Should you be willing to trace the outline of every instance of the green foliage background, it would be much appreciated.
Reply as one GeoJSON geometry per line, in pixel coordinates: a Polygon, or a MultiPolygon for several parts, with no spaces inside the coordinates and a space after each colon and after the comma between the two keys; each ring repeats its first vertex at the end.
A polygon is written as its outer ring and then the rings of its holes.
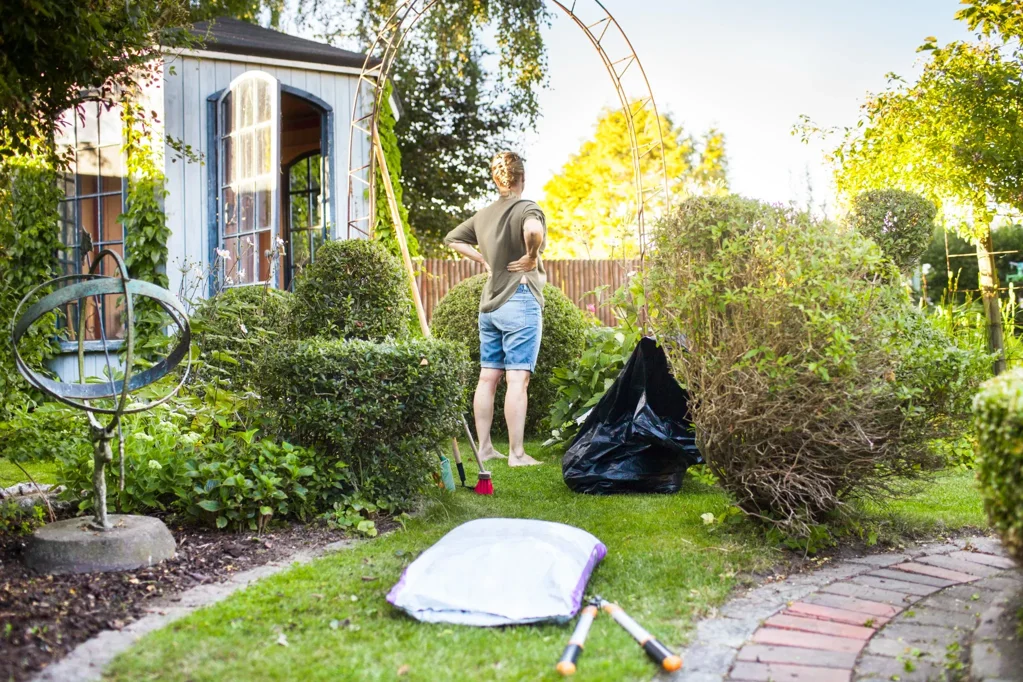
{"type": "Polygon", "coordinates": [[[1023,370],[1017,369],[988,381],[974,401],[975,427],[978,445],[978,478],[985,501],[985,507],[992,524],[1001,536],[1007,550],[1018,562],[1023,562],[1023,452],[1020,445],[1023,441],[1023,370]]]}
{"type": "MultiPolygon", "coordinates": [[[[6,157],[0,177],[0,302],[0,421],[8,419],[16,407],[36,404],[42,397],[24,381],[17,372],[8,339],[14,320],[15,308],[21,300],[31,289],[58,275],[57,253],[62,247],[59,226],[58,201],[64,196],[58,185],[58,175],[50,163],[50,155],[44,153],[31,156],[6,157]]],[[[46,359],[55,355],[56,314],[49,314],[34,325],[19,346],[22,357],[34,368],[41,368],[46,359]]]]}

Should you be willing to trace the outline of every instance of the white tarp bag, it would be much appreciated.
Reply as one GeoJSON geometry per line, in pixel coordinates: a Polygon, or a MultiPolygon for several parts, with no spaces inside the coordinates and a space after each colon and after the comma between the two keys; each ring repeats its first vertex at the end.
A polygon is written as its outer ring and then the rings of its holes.
{"type": "Polygon", "coordinates": [[[408,566],[397,585],[388,594],[388,601],[420,621],[488,627],[551,621],[567,622],[579,611],[585,587],[594,568],[606,555],[606,547],[590,533],[564,524],[525,519],[482,519],[468,522],[452,530],[408,566]]]}

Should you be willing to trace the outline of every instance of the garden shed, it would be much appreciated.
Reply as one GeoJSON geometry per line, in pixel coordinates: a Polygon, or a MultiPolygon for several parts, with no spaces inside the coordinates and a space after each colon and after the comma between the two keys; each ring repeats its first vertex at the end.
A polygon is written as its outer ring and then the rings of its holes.
{"type": "MultiPolygon", "coordinates": [[[[200,42],[193,48],[167,51],[156,72],[161,75],[143,87],[143,108],[156,117],[152,132],[166,179],[164,209],[169,230],[167,268],[171,291],[205,297],[214,285],[208,271],[218,252],[230,254],[230,272],[219,273],[227,286],[255,285],[270,280],[273,287],[288,288],[296,273],[312,259],[316,247],[326,239],[341,238],[348,189],[345,168],[354,93],[366,56],[229,18],[195,24],[192,30],[200,42]],[[264,254],[281,240],[287,253],[271,264],[264,254]]],[[[128,189],[122,148],[124,133],[120,112],[91,102],[78,115],[68,112],[57,143],[74,151],[72,171],[65,178],[61,210],[64,275],[86,272],[101,248],[124,254],[126,234],[120,219],[128,189]]],[[[101,375],[106,362],[100,338],[123,339],[122,309],[113,295],[86,310],[86,375],[101,375]]],[[[77,343],[66,341],[65,352],[50,365],[64,380],[77,380],[77,343]]],[[[66,320],[72,340],[80,311],[69,309],[66,320]]],[[[366,157],[370,147],[361,139],[353,153],[356,159],[366,157]]]]}

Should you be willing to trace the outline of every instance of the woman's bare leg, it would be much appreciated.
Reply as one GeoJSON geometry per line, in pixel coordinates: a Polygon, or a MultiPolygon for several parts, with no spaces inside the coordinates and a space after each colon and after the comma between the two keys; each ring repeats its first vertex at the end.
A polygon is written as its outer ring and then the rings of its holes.
{"type": "Polygon", "coordinates": [[[493,420],[495,395],[503,374],[503,370],[488,368],[482,368],[474,398],[474,415],[477,434],[479,441],[479,454],[483,461],[506,457],[494,448],[491,439],[491,429],[493,420]]]}
{"type": "Polygon", "coordinates": [[[510,370],[506,372],[507,391],[505,401],[505,417],[507,422],[509,435],[509,467],[537,465],[541,463],[526,454],[524,448],[524,429],[528,404],[527,390],[531,373],[525,370],[510,370]]]}

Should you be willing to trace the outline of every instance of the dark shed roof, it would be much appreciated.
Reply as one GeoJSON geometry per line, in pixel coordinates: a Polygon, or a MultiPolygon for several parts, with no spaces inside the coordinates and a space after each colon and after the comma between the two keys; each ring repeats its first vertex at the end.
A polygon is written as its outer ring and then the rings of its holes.
{"type": "Polygon", "coordinates": [[[365,55],[311,40],[290,35],[232,18],[219,18],[209,22],[197,22],[192,29],[192,34],[204,40],[201,48],[209,51],[251,56],[256,56],[346,67],[361,68],[365,60],[365,55]]]}

